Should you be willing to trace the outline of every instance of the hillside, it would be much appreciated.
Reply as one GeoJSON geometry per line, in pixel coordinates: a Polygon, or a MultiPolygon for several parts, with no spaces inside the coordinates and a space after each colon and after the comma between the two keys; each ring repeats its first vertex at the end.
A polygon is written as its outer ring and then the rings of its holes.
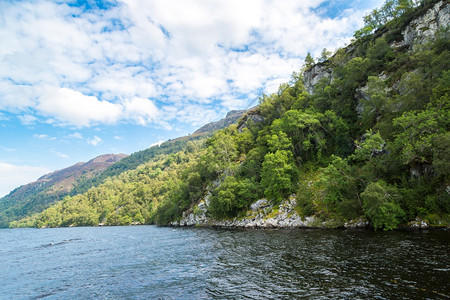
{"type": "Polygon", "coordinates": [[[72,191],[71,195],[76,195],[87,191],[89,188],[97,186],[105,180],[106,178],[118,175],[123,172],[134,169],[160,155],[176,153],[184,149],[189,141],[195,141],[210,136],[216,131],[225,128],[230,125],[237,122],[245,112],[245,110],[239,111],[231,111],[223,118],[218,121],[206,124],[190,135],[181,137],[164,142],[159,146],[155,146],[133,153],[119,162],[110,166],[99,176],[94,177],[80,184],[72,191]]]}
{"type": "Polygon", "coordinates": [[[364,27],[356,32],[354,42],[330,56],[325,51],[317,65],[309,56],[301,72],[294,73],[289,83],[282,84],[275,94],[262,96],[257,107],[245,113],[238,123],[216,132],[212,135],[180,140],[180,151],[153,153],[148,162],[114,176],[105,178],[102,183],[84,193],[69,197],[40,213],[10,224],[15,227],[33,226],[41,227],[146,224],[245,226],[336,227],[358,223],[375,229],[390,230],[403,226],[446,226],[450,224],[449,164],[450,134],[450,80],[449,5],[446,0],[421,2],[389,1],[366,17],[364,27]]]}
{"type": "Polygon", "coordinates": [[[107,178],[118,175],[123,172],[134,169],[140,165],[149,161],[159,155],[175,153],[184,149],[189,141],[194,141],[209,136],[215,131],[226,127],[240,119],[245,111],[231,111],[222,119],[218,121],[206,124],[191,135],[167,141],[158,146],[154,146],[144,150],[128,155],[120,154],[116,155],[112,154],[105,154],[91,160],[86,163],[81,162],[67,168],[53,172],[43,176],[36,181],[20,187],[11,192],[10,194],[0,199],[0,227],[7,227],[10,221],[13,221],[32,213],[40,212],[52,203],[62,200],[67,195],[75,195],[83,193],[100,184],[107,178]]]}
{"type": "Polygon", "coordinates": [[[104,154],[86,162],[80,162],[70,167],[52,172],[41,177],[36,181],[17,188],[4,197],[0,199],[0,227],[7,227],[10,221],[16,220],[31,213],[38,212],[52,203],[61,199],[68,194],[78,185],[84,181],[94,178],[100,174],[110,166],[128,156],[124,154],[104,154]]]}

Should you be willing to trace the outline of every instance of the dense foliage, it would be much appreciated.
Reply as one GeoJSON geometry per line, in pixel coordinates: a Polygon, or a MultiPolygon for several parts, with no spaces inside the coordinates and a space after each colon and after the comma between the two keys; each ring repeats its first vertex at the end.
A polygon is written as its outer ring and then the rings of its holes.
{"type": "MultiPolygon", "coordinates": [[[[218,219],[240,217],[255,200],[265,197],[276,205],[292,194],[296,194],[299,213],[303,216],[313,215],[322,220],[348,220],[362,217],[367,218],[375,229],[393,230],[401,224],[419,217],[437,225],[447,222],[450,210],[449,183],[450,116],[449,109],[450,60],[449,29],[443,28],[431,42],[410,49],[392,46],[403,23],[393,18],[407,19],[429,6],[429,1],[416,8],[417,3],[409,1],[387,1],[382,9],[366,18],[366,26],[371,25],[349,48],[338,50],[330,59],[325,48],[320,64],[332,71],[332,78],[322,77],[311,95],[306,92],[301,75],[294,73],[289,83],[281,85],[277,93],[262,96],[258,107],[249,113],[237,124],[217,132],[209,139],[187,143],[186,147],[175,154],[159,154],[137,168],[109,178],[102,184],[84,193],[67,198],[42,213],[11,225],[16,226],[69,226],[107,224],[112,225],[153,223],[166,224],[181,218],[183,212],[190,209],[207,196],[209,200],[208,214],[218,219]],[[389,22],[389,29],[383,35],[370,33],[383,24],[389,22]],[[260,115],[259,121],[252,121],[251,115],[260,115]]],[[[308,55],[304,70],[312,64],[312,57],[308,55]]]]}

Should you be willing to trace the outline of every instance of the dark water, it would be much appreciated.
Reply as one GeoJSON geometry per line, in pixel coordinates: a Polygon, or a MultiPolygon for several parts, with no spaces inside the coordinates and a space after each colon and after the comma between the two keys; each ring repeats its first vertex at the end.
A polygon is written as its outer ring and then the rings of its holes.
{"type": "Polygon", "coordinates": [[[235,299],[291,299],[295,298],[332,299],[450,299],[450,232],[445,231],[399,232],[385,232],[317,230],[238,230],[163,228],[151,226],[121,227],[0,230],[0,299],[235,299]]]}

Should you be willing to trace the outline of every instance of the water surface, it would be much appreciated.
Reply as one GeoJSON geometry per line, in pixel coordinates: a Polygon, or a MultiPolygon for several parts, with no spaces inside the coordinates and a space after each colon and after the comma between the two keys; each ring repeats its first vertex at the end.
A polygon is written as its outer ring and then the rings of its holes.
{"type": "Polygon", "coordinates": [[[235,299],[291,299],[296,298],[333,299],[450,299],[450,233],[446,231],[386,232],[332,230],[235,230],[188,228],[163,228],[152,226],[130,227],[97,227],[46,229],[0,229],[0,299],[7,299],[235,299]]]}

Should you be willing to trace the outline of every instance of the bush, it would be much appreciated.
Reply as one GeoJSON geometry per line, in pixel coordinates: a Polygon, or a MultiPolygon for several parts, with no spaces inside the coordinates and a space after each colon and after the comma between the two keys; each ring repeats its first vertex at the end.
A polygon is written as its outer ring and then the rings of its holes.
{"type": "Polygon", "coordinates": [[[251,179],[243,179],[239,180],[232,176],[228,176],[220,186],[213,191],[210,203],[209,210],[214,217],[219,219],[226,218],[231,218],[237,216],[241,212],[246,210],[254,201],[258,199],[259,193],[259,184],[251,179]]]}
{"type": "Polygon", "coordinates": [[[381,181],[370,183],[361,195],[361,197],[363,204],[364,213],[373,225],[375,229],[391,230],[397,228],[400,223],[403,216],[404,216],[404,212],[396,202],[396,198],[398,194],[396,187],[388,186],[384,181],[380,180],[381,181]]]}

